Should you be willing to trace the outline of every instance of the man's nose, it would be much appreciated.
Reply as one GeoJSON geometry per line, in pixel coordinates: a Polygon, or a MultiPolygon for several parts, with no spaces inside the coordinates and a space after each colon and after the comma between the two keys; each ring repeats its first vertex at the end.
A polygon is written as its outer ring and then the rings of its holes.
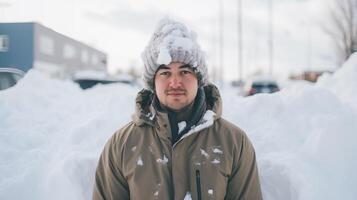
{"type": "Polygon", "coordinates": [[[174,75],[173,75],[170,80],[169,85],[170,83],[170,87],[175,88],[177,88],[181,86],[182,84],[182,78],[180,76],[174,75]]]}

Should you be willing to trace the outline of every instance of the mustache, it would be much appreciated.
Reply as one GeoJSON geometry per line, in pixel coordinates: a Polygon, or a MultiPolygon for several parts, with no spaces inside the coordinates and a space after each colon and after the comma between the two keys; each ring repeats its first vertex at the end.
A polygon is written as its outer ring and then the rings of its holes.
{"type": "Polygon", "coordinates": [[[165,90],[165,94],[176,93],[184,93],[188,92],[184,89],[180,88],[176,89],[169,89],[165,90]]]}

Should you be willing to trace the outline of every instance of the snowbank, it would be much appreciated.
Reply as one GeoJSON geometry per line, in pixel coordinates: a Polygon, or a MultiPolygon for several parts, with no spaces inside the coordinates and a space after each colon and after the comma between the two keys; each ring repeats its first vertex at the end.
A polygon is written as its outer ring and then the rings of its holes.
{"type": "Polygon", "coordinates": [[[225,117],[238,124],[248,133],[256,148],[265,199],[289,199],[314,200],[357,199],[357,192],[354,188],[357,184],[357,176],[355,172],[357,165],[357,95],[357,53],[338,71],[333,75],[324,75],[316,85],[300,84],[274,94],[263,94],[245,98],[236,98],[232,92],[224,92],[224,109],[225,117]]]}
{"type": "MultiPolygon", "coordinates": [[[[69,81],[53,80],[36,71],[30,71],[20,83],[11,89],[0,92],[0,199],[58,199],[79,200],[90,199],[96,162],[105,142],[117,129],[129,121],[134,110],[134,98],[139,89],[120,84],[102,85],[83,91],[75,84],[69,81]]],[[[334,199],[357,200],[357,174],[354,173],[357,166],[356,154],[357,150],[357,78],[357,58],[355,54],[335,75],[323,76],[316,85],[298,85],[274,94],[263,94],[245,98],[237,96],[236,92],[226,88],[222,90],[224,112],[224,116],[244,129],[251,139],[256,149],[265,200],[325,200],[334,199]]]]}
{"type": "Polygon", "coordinates": [[[0,170],[0,199],[90,199],[94,172],[99,155],[105,142],[116,130],[130,119],[134,110],[133,99],[136,94],[137,89],[124,85],[118,84],[97,86],[92,89],[83,91],[75,83],[53,80],[36,71],[31,71],[13,88],[0,92],[0,155],[1,159],[0,170]]]}

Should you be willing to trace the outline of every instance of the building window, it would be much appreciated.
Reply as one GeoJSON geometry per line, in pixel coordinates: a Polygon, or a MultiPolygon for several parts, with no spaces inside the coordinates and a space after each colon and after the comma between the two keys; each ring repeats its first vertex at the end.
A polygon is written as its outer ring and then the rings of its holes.
{"type": "Polygon", "coordinates": [[[63,50],[63,55],[65,59],[75,58],[76,56],[76,50],[74,46],[70,44],[65,44],[63,50]]]}
{"type": "Polygon", "coordinates": [[[88,51],[84,50],[81,52],[81,59],[82,63],[87,63],[88,62],[89,54],[88,56],[88,51]]]}
{"type": "Polygon", "coordinates": [[[0,35],[0,52],[7,52],[9,49],[9,37],[6,35],[0,35]]]}
{"type": "Polygon", "coordinates": [[[101,60],[102,64],[107,65],[107,61],[106,58],[105,58],[101,60]]]}
{"type": "Polygon", "coordinates": [[[40,35],[39,42],[40,52],[47,55],[52,56],[54,55],[54,49],[55,51],[54,46],[55,48],[54,40],[51,38],[47,36],[42,35],[41,37],[40,35]]]}
{"type": "Polygon", "coordinates": [[[92,65],[96,66],[97,65],[99,64],[99,59],[97,55],[93,54],[92,57],[92,65]]]}

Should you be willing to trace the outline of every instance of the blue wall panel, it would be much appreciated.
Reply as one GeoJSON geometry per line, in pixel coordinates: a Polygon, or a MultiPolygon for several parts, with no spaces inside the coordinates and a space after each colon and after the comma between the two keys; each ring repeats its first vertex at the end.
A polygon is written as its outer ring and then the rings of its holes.
{"type": "Polygon", "coordinates": [[[0,52],[0,67],[15,67],[24,71],[28,71],[33,66],[34,58],[34,27],[33,23],[0,23],[0,35],[7,35],[9,39],[9,46],[8,51],[4,52],[0,52]]]}

